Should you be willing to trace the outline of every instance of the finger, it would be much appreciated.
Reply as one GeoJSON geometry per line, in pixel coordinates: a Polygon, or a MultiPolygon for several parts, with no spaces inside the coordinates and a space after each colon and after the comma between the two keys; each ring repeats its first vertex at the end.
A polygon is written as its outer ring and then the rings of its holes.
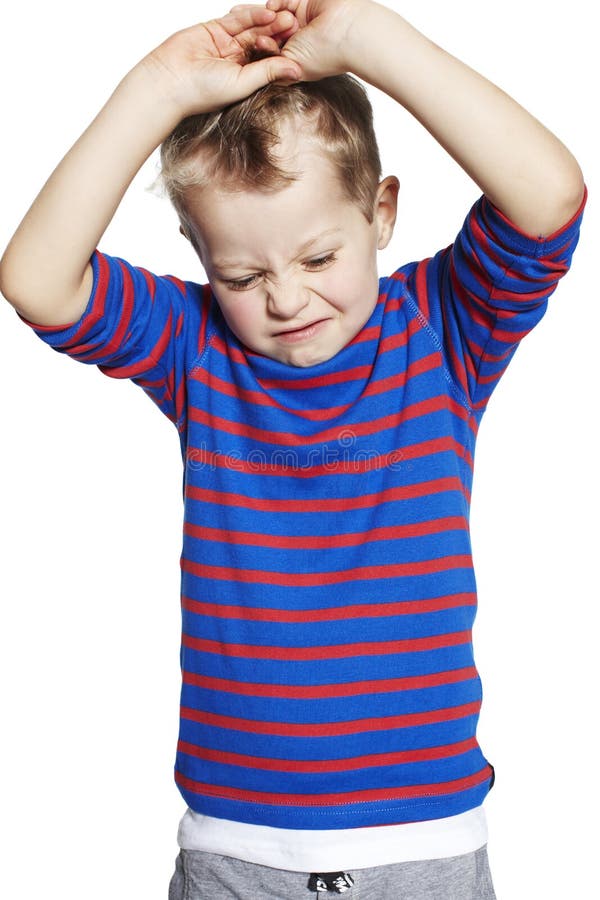
{"type": "Polygon", "coordinates": [[[285,41],[287,40],[300,29],[300,25],[295,16],[291,13],[284,11],[278,17],[269,28],[270,34],[277,39],[285,41]]]}
{"type": "Polygon", "coordinates": [[[282,2],[279,9],[272,9],[254,4],[238,4],[232,7],[229,14],[246,13],[250,10],[261,10],[270,14],[274,12],[277,17],[292,13],[287,2],[282,2]]]}
{"type": "Polygon", "coordinates": [[[267,9],[275,11],[280,11],[284,9],[287,9],[292,12],[295,12],[299,4],[299,0],[267,0],[266,7],[267,9]]]}
{"type": "MultiPolygon", "coordinates": [[[[279,43],[280,47],[284,43],[299,30],[299,26],[296,21],[293,26],[283,31],[273,31],[270,36],[279,43]]],[[[265,32],[261,32],[262,35],[265,32]]]]}
{"type": "MultiPolygon", "coordinates": [[[[290,5],[294,0],[276,0],[272,0],[273,4],[267,3],[260,7],[262,9],[274,10],[276,12],[283,9],[289,9],[290,5]]],[[[237,9],[248,9],[253,6],[256,6],[256,3],[237,3],[236,5],[231,7],[231,12],[237,9]]]]}
{"type": "Polygon", "coordinates": [[[281,56],[274,56],[247,64],[240,69],[239,80],[240,96],[248,96],[252,93],[268,83],[300,81],[301,72],[298,66],[281,56]]]}
{"type": "Polygon", "coordinates": [[[266,25],[274,21],[273,16],[274,11],[259,6],[249,5],[238,7],[234,7],[233,10],[222,17],[213,21],[219,24],[233,36],[247,29],[262,25],[266,25]]]}
{"type": "Polygon", "coordinates": [[[275,52],[279,52],[280,47],[298,30],[300,26],[292,14],[286,12],[271,23],[267,25],[247,29],[239,34],[235,35],[235,40],[243,47],[253,46],[260,37],[274,38],[272,39],[277,42],[277,48],[275,52]]]}
{"type": "MultiPolygon", "coordinates": [[[[282,2],[280,10],[267,10],[270,12],[275,12],[276,18],[272,21],[271,25],[273,29],[272,34],[276,33],[276,29],[279,25],[280,22],[286,22],[288,16],[293,16],[295,25],[294,25],[293,29],[286,24],[285,27],[290,31],[290,35],[286,35],[286,40],[299,26],[291,11],[287,6],[285,2],[282,2]]],[[[231,8],[230,13],[257,8],[255,4],[239,4],[231,8]]],[[[258,7],[264,9],[266,7],[258,7]]]]}
{"type": "Polygon", "coordinates": [[[285,34],[286,38],[300,28],[299,23],[293,14],[286,10],[276,14],[273,21],[263,26],[259,26],[256,30],[273,36],[278,35],[285,34]]]}
{"type": "Polygon", "coordinates": [[[244,40],[248,39],[251,33],[256,33],[272,35],[284,34],[286,39],[298,30],[299,24],[292,13],[286,10],[275,14],[261,7],[261,11],[269,13],[265,22],[261,21],[261,17],[257,17],[256,20],[248,19],[248,15],[256,16],[257,7],[252,6],[243,8],[239,7],[237,12],[231,12],[219,21],[231,36],[244,40]]]}
{"type": "Polygon", "coordinates": [[[275,54],[279,54],[280,50],[280,44],[274,39],[266,35],[259,35],[256,40],[256,48],[262,51],[275,54]]]}

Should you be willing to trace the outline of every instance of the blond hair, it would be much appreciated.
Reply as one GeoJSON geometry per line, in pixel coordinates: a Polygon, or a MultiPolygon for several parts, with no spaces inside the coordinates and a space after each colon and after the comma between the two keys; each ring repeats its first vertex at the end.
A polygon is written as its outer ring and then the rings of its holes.
{"type": "Polygon", "coordinates": [[[189,227],[185,205],[185,191],[194,186],[201,187],[217,179],[228,190],[258,189],[268,192],[280,190],[300,176],[278,165],[275,149],[280,139],[280,127],[292,120],[298,121],[303,133],[311,134],[333,165],[344,196],[358,205],[369,223],[373,222],[375,194],[381,177],[381,163],[373,123],[373,111],[365,89],[358,80],[347,73],[311,82],[301,82],[288,85],[270,83],[243,100],[221,110],[191,116],[182,120],[160,147],[161,170],[158,178],[175,208],[184,227],[189,227]]]}

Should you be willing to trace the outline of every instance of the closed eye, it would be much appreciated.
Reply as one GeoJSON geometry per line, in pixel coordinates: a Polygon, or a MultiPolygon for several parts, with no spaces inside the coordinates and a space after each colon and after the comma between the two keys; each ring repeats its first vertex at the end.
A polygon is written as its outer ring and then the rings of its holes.
{"type": "MultiPolygon", "coordinates": [[[[224,280],[225,285],[232,290],[245,290],[254,287],[257,280],[260,276],[256,274],[240,280],[224,280]]],[[[310,260],[303,264],[311,269],[309,270],[317,271],[336,259],[335,254],[331,253],[324,256],[310,260]]]]}

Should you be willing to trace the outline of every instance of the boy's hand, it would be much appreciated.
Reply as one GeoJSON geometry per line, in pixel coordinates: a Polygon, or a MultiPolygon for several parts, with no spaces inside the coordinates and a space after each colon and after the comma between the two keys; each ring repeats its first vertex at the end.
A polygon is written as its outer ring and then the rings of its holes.
{"type": "Polygon", "coordinates": [[[585,187],[582,173],[575,158],[559,139],[501,89],[426,37],[388,6],[375,0],[267,0],[266,7],[274,12],[290,11],[299,24],[282,48],[280,54],[302,67],[302,80],[312,80],[347,71],[389,95],[413,115],[465,171],[503,214],[525,233],[540,237],[551,234],[571,219],[582,203],[585,187]]]}
{"type": "Polygon", "coordinates": [[[0,281],[2,293],[27,320],[44,325],[57,325],[78,320],[86,307],[94,279],[90,259],[128,187],[140,167],[183,118],[193,114],[220,109],[247,96],[271,81],[300,79],[300,67],[280,55],[280,47],[299,24],[289,10],[273,11],[257,6],[235,10],[221,18],[177,32],[141,60],[124,77],[101,110],[55,169],[16,231],[0,261],[0,281]],[[271,54],[267,57],[249,61],[255,50],[271,54]]]}
{"type": "Polygon", "coordinates": [[[189,115],[220,109],[246,97],[267,83],[278,80],[299,80],[301,75],[298,65],[278,54],[281,44],[298,27],[295,18],[289,10],[273,11],[257,5],[237,6],[223,17],[184,29],[171,36],[143,59],[141,65],[157,79],[160,92],[179,110],[181,119],[189,115]],[[248,52],[256,47],[277,54],[254,62],[248,62],[248,52]]]}
{"type": "MultiPolygon", "coordinates": [[[[298,27],[282,48],[281,55],[297,64],[302,70],[301,80],[310,81],[344,73],[350,70],[345,54],[346,38],[354,20],[360,9],[368,5],[371,0],[267,0],[266,5],[267,9],[277,12],[289,11],[294,14],[298,27]]],[[[241,10],[246,7],[238,6],[233,9],[241,10]]]]}

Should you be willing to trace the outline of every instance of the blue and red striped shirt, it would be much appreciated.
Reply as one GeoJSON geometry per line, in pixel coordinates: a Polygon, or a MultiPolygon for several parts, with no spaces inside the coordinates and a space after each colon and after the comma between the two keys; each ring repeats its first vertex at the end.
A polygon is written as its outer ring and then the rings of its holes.
{"type": "Polygon", "coordinates": [[[31,326],[51,346],[116,378],[132,378],[177,427],[184,465],[184,531],[181,557],[182,665],[181,715],[175,779],[189,807],[207,815],[255,824],[304,829],[343,828],[419,821],[455,815],[482,804],[494,775],[476,740],[482,688],[473,657],[472,628],[478,602],[468,526],[474,452],[479,423],[491,394],[523,336],[540,320],[577,244],[584,205],[563,228],[545,239],[524,235],[484,196],[474,204],[455,242],[429,259],[404,265],[379,281],[379,303],[361,332],[333,358],[310,368],[296,368],[247,351],[228,329],[209,286],[157,275],[96,250],[92,258],[95,285],[81,320],[66,326],[31,326]]]}

